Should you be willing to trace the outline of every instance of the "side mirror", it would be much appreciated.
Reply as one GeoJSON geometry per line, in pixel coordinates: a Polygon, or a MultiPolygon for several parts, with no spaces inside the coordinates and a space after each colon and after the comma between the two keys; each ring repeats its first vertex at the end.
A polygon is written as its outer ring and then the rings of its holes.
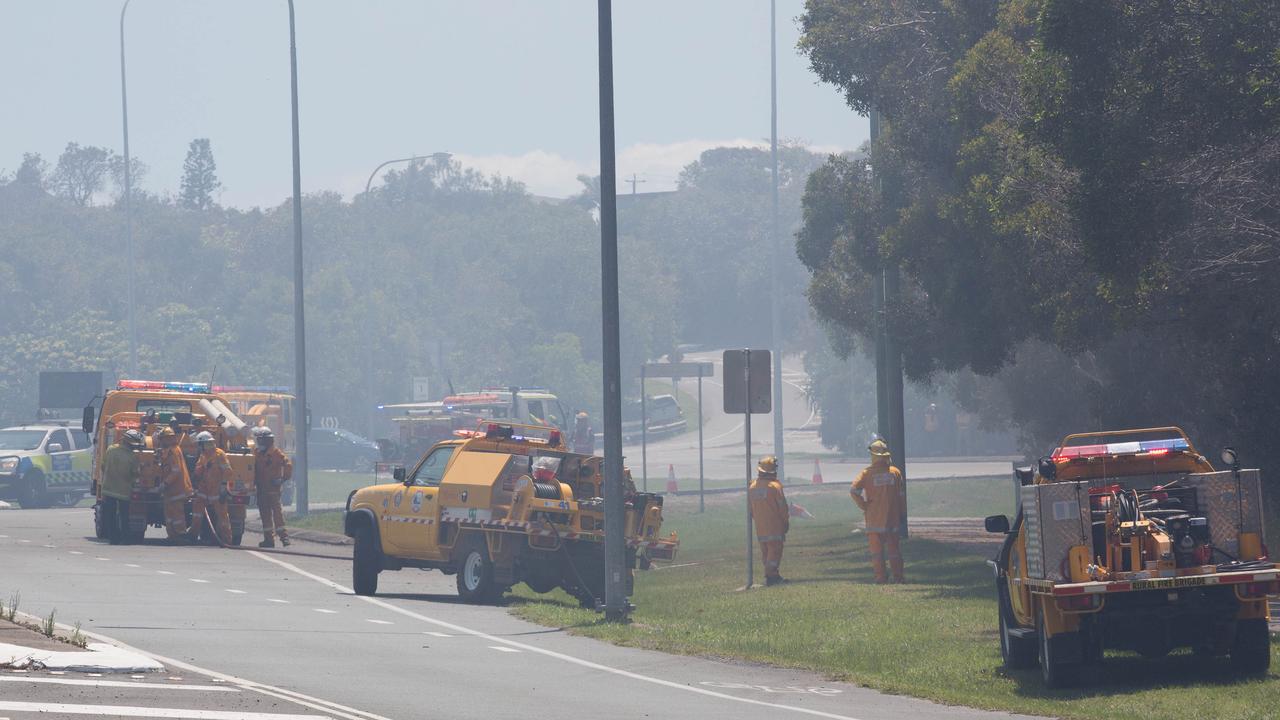
{"type": "Polygon", "coordinates": [[[396,482],[402,482],[402,483],[406,481],[406,471],[404,467],[395,467],[393,470],[393,477],[396,482]]]}
{"type": "Polygon", "coordinates": [[[51,454],[65,451],[64,450],[64,446],[60,443],[49,443],[46,448],[47,453],[51,454]]]}
{"type": "Polygon", "coordinates": [[[1051,458],[1040,458],[1038,462],[1038,471],[1041,477],[1048,481],[1054,481],[1056,478],[1056,464],[1051,458]]]}
{"type": "Polygon", "coordinates": [[[87,435],[93,435],[95,416],[94,408],[92,405],[84,406],[82,417],[82,429],[87,435]]]}
{"type": "Polygon", "coordinates": [[[999,533],[1006,534],[1010,532],[1010,522],[1008,517],[1004,515],[993,515],[985,518],[984,525],[986,532],[991,533],[999,533]]]}

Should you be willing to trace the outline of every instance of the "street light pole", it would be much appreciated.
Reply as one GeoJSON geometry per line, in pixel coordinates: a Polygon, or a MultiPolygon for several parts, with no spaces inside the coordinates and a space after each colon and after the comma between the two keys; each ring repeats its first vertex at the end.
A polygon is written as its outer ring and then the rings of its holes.
{"type": "Polygon", "coordinates": [[[120,41],[120,61],[124,166],[123,170],[126,225],[127,291],[126,295],[129,353],[129,375],[134,378],[138,378],[135,308],[135,269],[132,208],[131,199],[131,166],[128,125],[125,46],[125,16],[130,0],[125,0],[121,8],[119,25],[120,41]]]}
{"type": "Polygon", "coordinates": [[[301,428],[295,450],[295,472],[297,477],[296,510],[299,515],[306,515],[308,511],[308,443],[310,412],[307,398],[305,336],[302,223],[298,93],[294,1],[288,0],[290,48],[292,132],[293,196],[294,266],[295,389],[298,410],[301,414],[301,428]]]}
{"type": "MultiPolygon", "coordinates": [[[[365,357],[365,384],[366,436],[372,439],[374,432],[373,366],[374,362],[373,340],[371,330],[373,323],[370,321],[365,323],[364,341],[365,357]]],[[[447,152],[439,152],[426,156],[415,156],[384,161],[374,168],[367,181],[364,193],[366,206],[368,203],[371,184],[379,172],[389,165],[406,162],[411,163],[428,157],[442,163],[447,161],[453,156],[447,152]]],[[[372,237],[372,225],[370,212],[365,210],[366,238],[372,237]]],[[[366,282],[371,289],[373,282],[371,275],[366,282]]]]}
{"type": "Polygon", "coordinates": [[[778,245],[779,207],[779,170],[777,136],[777,83],[776,60],[776,0],[770,0],[771,23],[771,138],[772,186],[772,208],[769,243],[772,259],[770,266],[771,306],[771,330],[773,354],[775,361],[773,365],[773,444],[777,467],[777,477],[785,483],[786,479],[784,457],[784,419],[782,389],[783,358],[780,297],[779,268],[781,261],[778,245]]]}
{"type": "Polygon", "coordinates": [[[605,618],[612,621],[624,621],[630,608],[622,576],[629,570],[625,567],[624,512],[621,414],[620,333],[618,278],[616,167],[614,121],[611,0],[598,0],[598,48],[600,151],[600,225],[601,229],[603,377],[605,540],[605,618]]]}

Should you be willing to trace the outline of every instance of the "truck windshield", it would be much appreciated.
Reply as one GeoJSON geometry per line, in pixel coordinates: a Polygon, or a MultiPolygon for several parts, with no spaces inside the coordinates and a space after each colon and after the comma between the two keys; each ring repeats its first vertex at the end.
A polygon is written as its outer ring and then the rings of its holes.
{"type": "Polygon", "coordinates": [[[0,450],[33,450],[39,447],[45,435],[45,430],[0,430],[0,450]]]}

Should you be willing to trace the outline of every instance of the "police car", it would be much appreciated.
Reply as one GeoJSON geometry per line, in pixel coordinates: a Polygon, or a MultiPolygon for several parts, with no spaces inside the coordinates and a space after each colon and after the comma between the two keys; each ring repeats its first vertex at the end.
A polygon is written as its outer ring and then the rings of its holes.
{"type": "Polygon", "coordinates": [[[39,423],[0,429],[0,499],[17,501],[24,508],[45,508],[57,503],[72,505],[91,490],[92,446],[87,434],[80,429],[59,424],[39,423]]]}

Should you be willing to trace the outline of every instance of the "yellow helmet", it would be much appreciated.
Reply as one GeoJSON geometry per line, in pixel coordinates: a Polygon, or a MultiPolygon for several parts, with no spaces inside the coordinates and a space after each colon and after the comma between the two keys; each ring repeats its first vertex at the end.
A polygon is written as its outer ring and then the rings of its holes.
{"type": "Polygon", "coordinates": [[[777,471],[777,462],[775,456],[765,456],[759,463],[757,467],[757,472],[766,475],[776,475],[777,471]]]}
{"type": "Polygon", "coordinates": [[[890,451],[884,441],[880,439],[876,439],[867,447],[873,459],[880,458],[887,458],[891,457],[890,451]]]}

